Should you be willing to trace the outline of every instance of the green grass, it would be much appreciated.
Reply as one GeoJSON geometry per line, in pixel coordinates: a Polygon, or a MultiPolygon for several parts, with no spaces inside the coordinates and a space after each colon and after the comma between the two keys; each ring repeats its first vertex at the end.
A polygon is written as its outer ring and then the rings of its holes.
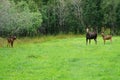
{"type": "Polygon", "coordinates": [[[98,37],[98,42],[97,46],[92,39],[91,44],[86,46],[85,41],[85,37],[81,36],[56,36],[58,37],[50,36],[52,37],[33,38],[29,38],[17,39],[15,42],[14,48],[10,48],[6,47],[6,43],[5,39],[1,38],[0,39],[2,41],[4,41],[0,43],[1,47],[0,48],[0,80],[120,80],[120,37],[113,37],[113,41],[112,44],[108,41],[107,41],[105,46],[101,37],[98,37]]]}

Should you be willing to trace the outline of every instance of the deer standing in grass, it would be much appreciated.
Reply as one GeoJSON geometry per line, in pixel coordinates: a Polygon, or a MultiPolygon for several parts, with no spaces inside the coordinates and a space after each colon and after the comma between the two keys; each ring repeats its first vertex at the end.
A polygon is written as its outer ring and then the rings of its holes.
{"type": "Polygon", "coordinates": [[[94,40],[97,45],[97,33],[95,28],[93,32],[89,32],[89,29],[87,27],[86,32],[87,32],[86,35],[86,46],[88,43],[88,39],[89,41],[89,45],[91,41],[91,39],[95,39],[94,40]]]}
{"type": "Polygon", "coordinates": [[[8,43],[7,46],[10,47],[10,46],[13,47],[14,41],[15,39],[16,41],[16,36],[11,36],[7,38],[8,43]]]}
{"type": "Polygon", "coordinates": [[[104,35],[104,33],[101,33],[102,37],[104,41],[104,45],[106,41],[106,40],[110,40],[111,44],[112,42],[112,35],[104,35]]]}

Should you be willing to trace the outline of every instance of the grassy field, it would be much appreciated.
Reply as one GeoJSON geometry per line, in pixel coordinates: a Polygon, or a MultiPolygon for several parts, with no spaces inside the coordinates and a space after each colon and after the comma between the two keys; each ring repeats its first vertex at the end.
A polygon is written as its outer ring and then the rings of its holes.
{"type": "Polygon", "coordinates": [[[113,37],[113,42],[107,41],[105,46],[103,43],[103,39],[99,36],[98,39],[98,43],[99,44],[95,45],[94,41],[91,41],[91,44],[86,46],[85,41],[85,37],[83,36],[56,36],[58,37],[50,36],[52,37],[33,38],[29,38],[17,39],[15,42],[14,48],[10,48],[6,47],[6,43],[5,39],[1,38],[0,39],[0,80],[120,80],[120,37],[113,37]]]}

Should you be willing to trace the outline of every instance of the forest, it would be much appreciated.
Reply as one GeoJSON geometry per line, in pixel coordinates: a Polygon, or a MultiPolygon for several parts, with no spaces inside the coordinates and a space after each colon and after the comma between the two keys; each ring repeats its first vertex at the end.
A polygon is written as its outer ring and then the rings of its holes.
{"type": "Polygon", "coordinates": [[[71,34],[69,33],[76,34],[83,34],[87,33],[85,31],[86,27],[88,27],[92,30],[95,28],[97,28],[97,33],[106,32],[113,35],[120,35],[120,0],[76,0],[0,0],[0,36],[4,37],[9,35],[24,36],[29,36],[48,35],[67,34],[71,34]]]}

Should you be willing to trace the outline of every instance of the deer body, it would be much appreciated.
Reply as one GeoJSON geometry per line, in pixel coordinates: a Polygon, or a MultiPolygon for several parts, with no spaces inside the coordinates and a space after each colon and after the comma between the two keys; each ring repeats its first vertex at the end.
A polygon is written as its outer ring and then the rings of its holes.
{"type": "Polygon", "coordinates": [[[89,41],[89,45],[91,41],[91,39],[95,39],[94,40],[97,45],[97,32],[96,31],[92,32],[89,32],[89,29],[87,27],[86,32],[87,32],[86,35],[86,44],[88,44],[88,39],[89,41]]]}
{"type": "Polygon", "coordinates": [[[11,36],[7,38],[8,44],[7,46],[11,47],[9,46],[13,47],[14,41],[15,39],[16,41],[16,36],[11,36]]]}
{"type": "Polygon", "coordinates": [[[104,33],[101,34],[104,41],[104,45],[106,41],[106,40],[110,40],[111,43],[112,41],[112,35],[104,35],[104,33]]]}

